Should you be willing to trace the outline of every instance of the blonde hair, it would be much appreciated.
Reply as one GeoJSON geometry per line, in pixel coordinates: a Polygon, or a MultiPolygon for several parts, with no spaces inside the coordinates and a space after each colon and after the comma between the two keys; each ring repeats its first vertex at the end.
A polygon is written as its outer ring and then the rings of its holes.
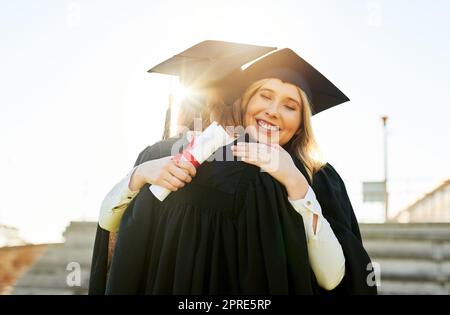
{"type": "MultiPolygon", "coordinates": [[[[320,150],[315,139],[311,123],[311,109],[309,100],[305,93],[301,88],[297,87],[301,101],[300,117],[301,121],[300,126],[294,137],[290,139],[290,150],[304,165],[311,181],[312,181],[313,175],[322,168],[325,164],[322,159],[320,150]]],[[[223,111],[222,116],[222,120],[218,121],[223,125],[228,125],[231,123],[235,126],[244,126],[244,117],[249,101],[270,78],[266,78],[255,82],[249,86],[243,94],[241,98],[236,101],[233,105],[223,111]]]]}

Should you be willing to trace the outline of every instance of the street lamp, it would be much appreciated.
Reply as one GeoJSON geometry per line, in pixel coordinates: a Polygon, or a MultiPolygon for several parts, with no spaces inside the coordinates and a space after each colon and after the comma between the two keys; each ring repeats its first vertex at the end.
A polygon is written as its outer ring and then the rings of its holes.
{"type": "Polygon", "coordinates": [[[387,180],[387,166],[388,160],[387,155],[388,157],[387,150],[387,124],[388,116],[382,116],[383,127],[384,153],[384,189],[385,209],[385,222],[387,222],[389,218],[388,215],[388,199],[387,180]]]}

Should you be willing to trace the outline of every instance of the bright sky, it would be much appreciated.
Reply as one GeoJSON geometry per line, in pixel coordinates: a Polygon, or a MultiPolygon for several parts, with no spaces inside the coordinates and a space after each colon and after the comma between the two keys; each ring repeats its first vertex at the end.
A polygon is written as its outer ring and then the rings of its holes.
{"type": "Polygon", "coordinates": [[[389,172],[392,214],[450,176],[449,124],[450,42],[447,38],[450,27],[450,3],[446,0],[420,1],[366,1],[356,0],[334,1],[248,1],[105,1],[30,1],[2,1],[0,5],[1,65],[0,78],[0,164],[1,182],[0,223],[18,227],[26,239],[35,242],[57,241],[70,220],[83,219],[96,220],[102,199],[109,189],[131,169],[139,152],[161,138],[171,79],[160,75],[146,73],[147,69],[202,40],[211,39],[292,48],[324,74],[348,95],[351,101],[314,117],[314,126],[318,142],[327,159],[338,171],[344,179],[356,213],[360,221],[378,220],[382,213],[382,206],[362,203],[362,182],[383,179],[382,115],[389,115],[389,172]]]}

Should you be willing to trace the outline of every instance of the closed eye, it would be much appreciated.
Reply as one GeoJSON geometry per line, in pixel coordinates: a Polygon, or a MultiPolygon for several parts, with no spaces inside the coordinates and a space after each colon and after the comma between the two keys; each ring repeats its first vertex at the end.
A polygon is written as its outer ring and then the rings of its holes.
{"type": "Polygon", "coordinates": [[[264,94],[260,94],[260,96],[264,99],[269,100],[272,98],[269,96],[264,94]]]}
{"type": "Polygon", "coordinates": [[[291,105],[284,105],[287,109],[292,110],[296,110],[296,107],[295,107],[291,105]]]}

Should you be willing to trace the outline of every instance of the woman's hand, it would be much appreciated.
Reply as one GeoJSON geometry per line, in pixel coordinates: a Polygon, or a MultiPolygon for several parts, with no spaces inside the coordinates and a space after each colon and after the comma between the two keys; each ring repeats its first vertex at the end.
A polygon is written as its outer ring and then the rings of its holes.
{"type": "Polygon", "coordinates": [[[234,156],[241,157],[242,161],[259,167],[268,173],[286,187],[288,193],[288,197],[293,200],[304,198],[308,190],[309,185],[306,179],[303,175],[297,168],[288,152],[279,145],[277,144],[268,144],[252,142],[252,143],[241,142],[236,145],[231,147],[234,156]]]}
{"type": "MultiPolygon", "coordinates": [[[[231,148],[234,156],[241,157],[242,161],[259,167],[268,173],[286,187],[288,194],[288,198],[292,200],[301,199],[305,197],[309,187],[307,180],[297,168],[288,152],[279,145],[277,144],[250,143],[241,142],[231,148]]],[[[313,232],[316,233],[318,218],[318,214],[313,214],[313,232]]]]}
{"type": "Polygon", "coordinates": [[[171,191],[175,191],[182,187],[187,183],[191,182],[196,173],[196,169],[190,162],[174,160],[172,156],[166,157],[145,162],[137,167],[131,177],[129,187],[133,191],[139,190],[147,183],[153,185],[153,184],[161,186],[170,190],[171,191]]]}

